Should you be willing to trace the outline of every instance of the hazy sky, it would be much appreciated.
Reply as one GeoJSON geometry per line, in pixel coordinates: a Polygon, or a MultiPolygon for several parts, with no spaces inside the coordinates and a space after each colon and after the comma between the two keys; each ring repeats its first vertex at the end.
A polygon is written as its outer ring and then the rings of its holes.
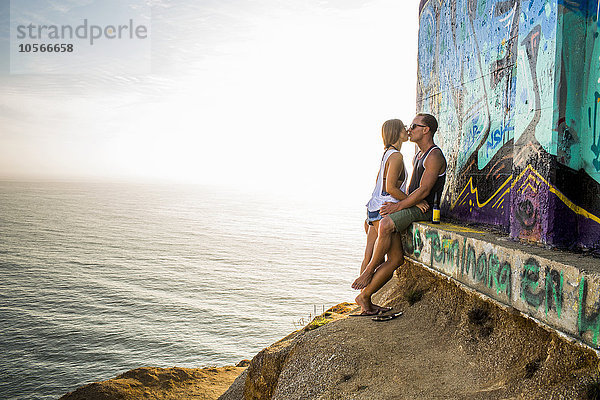
{"type": "MultiPolygon", "coordinates": [[[[325,189],[329,200],[359,192],[366,201],[373,185],[382,150],[380,127],[387,118],[402,118],[407,124],[415,112],[418,0],[161,0],[151,1],[151,73],[114,73],[108,64],[97,67],[95,72],[65,75],[47,74],[9,74],[9,1],[0,0],[0,178],[99,179],[153,180],[249,186],[306,193],[325,189]]],[[[103,4],[100,0],[63,1],[38,1],[51,5],[103,4]]]]}

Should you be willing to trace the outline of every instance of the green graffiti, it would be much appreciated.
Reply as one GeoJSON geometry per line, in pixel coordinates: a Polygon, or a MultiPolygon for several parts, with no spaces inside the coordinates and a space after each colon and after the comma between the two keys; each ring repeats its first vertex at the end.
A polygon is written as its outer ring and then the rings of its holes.
{"type": "Polygon", "coordinates": [[[539,282],[539,273],[540,267],[537,261],[533,258],[529,258],[525,263],[523,267],[523,271],[521,277],[521,298],[525,300],[530,305],[537,309],[540,305],[542,301],[541,293],[532,293],[538,288],[539,282]]]}
{"type": "Polygon", "coordinates": [[[455,258],[458,262],[459,254],[459,250],[460,246],[458,240],[453,240],[448,237],[444,237],[442,240],[443,263],[446,264],[446,261],[453,269],[455,265],[455,258]]]}
{"type": "Polygon", "coordinates": [[[464,238],[463,240],[463,244],[462,249],[461,256],[460,260],[461,274],[464,274],[465,265],[466,257],[466,251],[467,247],[466,242],[467,244],[467,238],[464,238]]]}
{"type": "Polygon", "coordinates": [[[587,316],[584,309],[587,301],[587,283],[584,276],[580,279],[579,290],[578,320],[578,330],[580,337],[587,331],[592,331],[593,333],[592,343],[595,347],[598,341],[598,337],[600,332],[600,325],[599,310],[597,309],[589,316],[587,316]]]}
{"type": "Polygon", "coordinates": [[[465,274],[466,273],[468,275],[471,269],[473,272],[473,276],[475,275],[476,263],[476,257],[475,250],[470,244],[467,249],[466,259],[467,260],[463,262],[461,273],[465,274]]]}
{"type": "Polygon", "coordinates": [[[450,265],[453,269],[455,266],[455,259],[458,264],[460,256],[460,244],[458,240],[455,240],[448,236],[441,238],[438,231],[433,229],[428,229],[426,233],[426,238],[430,240],[431,252],[430,262],[432,266],[434,261],[443,265],[450,265]]]}
{"type": "Polygon", "coordinates": [[[423,241],[422,241],[418,226],[415,226],[414,231],[413,239],[414,247],[414,254],[416,258],[419,258],[421,254],[421,251],[423,247],[423,241]]]}
{"type": "Polygon", "coordinates": [[[504,262],[501,266],[497,275],[497,289],[498,293],[503,292],[507,294],[509,301],[511,301],[511,266],[508,262],[504,262]]]}
{"type": "MultiPolygon", "coordinates": [[[[459,239],[454,239],[450,236],[445,236],[441,238],[438,231],[433,229],[427,229],[425,236],[430,242],[431,249],[430,264],[439,263],[443,265],[448,265],[459,270],[461,275],[471,276],[474,281],[481,283],[490,289],[496,288],[496,294],[505,293],[510,303],[511,299],[511,265],[507,262],[501,263],[499,257],[493,253],[488,256],[485,252],[478,254],[475,249],[471,244],[467,244],[467,238],[463,238],[462,249],[459,239]]],[[[537,277],[533,282],[527,283],[525,287],[529,289],[530,285],[534,291],[537,287],[537,277]]],[[[562,294],[557,293],[555,303],[562,305],[562,294]]],[[[539,298],[538,307],[543,298],[539,298]]],[[[538,296],[532,294],[533,297],[538,296]]]]}
{"type": "Polygon", "coordinates": [[[500,266],[500,262],[497,256],[492,253],[489,257],[489,263],[488,261],[489,271],[487,283],[488,288],[495,286],[498,294],[500,293],[499,287],[498,276],[498,271],[500,266]]]}
{"type": "Polygon", "coordinates": [[[546,294],[546,306],[545,308],[546,316],[553,305],[556,307],[557,314],[560,319],[561,316],[563,300],[563,273],[561,270],[560,272],[546,268],[546,280],[545,284],[546,294]]]}
{"type": "Polygon", "coordinates": [[[443,253],[442,255],[440,240],[438,232],[430,229],[426,233],[426,238],[431,240],[431,254],[430,265],[433,265],[433,261],[441,262],[443,258],[443,253]]]}
{"type": "Polygon", "coordinates": [[[487,276],[488,268],[487,258],[485,253],[483,253],[478,257],[476,267],[474,271],[474,279],[475,279],[480,282],[485,281],[487,276]]]}

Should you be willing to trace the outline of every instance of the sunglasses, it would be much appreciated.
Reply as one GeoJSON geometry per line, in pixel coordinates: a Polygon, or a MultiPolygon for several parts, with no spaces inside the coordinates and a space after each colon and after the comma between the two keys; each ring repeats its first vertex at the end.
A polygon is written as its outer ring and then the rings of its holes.
{"type": "Polygon", "coordinates": [[[409,126],[409,130],[412,130],[416,128],[417,127],[426,127],[428,126],[424,125],[414,123],[409,126]]]}

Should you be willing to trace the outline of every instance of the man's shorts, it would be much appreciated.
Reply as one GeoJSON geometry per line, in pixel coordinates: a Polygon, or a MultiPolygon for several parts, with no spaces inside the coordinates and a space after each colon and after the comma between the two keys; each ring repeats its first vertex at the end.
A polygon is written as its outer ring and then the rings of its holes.
{"type": "Polygon", "coordinates": [[[395,225],[397,232],[402,232],[407,229],[409,225],[413,222],[418,221],[431,221],[432,217],[432,211],[430,208],[427,212],[423,213],[416,205],[412,207],[395,212],[389,215],[395,225]]]}

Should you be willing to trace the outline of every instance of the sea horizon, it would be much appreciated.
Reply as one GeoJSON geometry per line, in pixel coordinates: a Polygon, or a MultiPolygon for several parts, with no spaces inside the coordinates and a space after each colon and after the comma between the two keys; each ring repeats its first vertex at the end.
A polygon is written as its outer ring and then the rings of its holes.
{"type": "Polygon", "coordinates": [[[0,384],[0,396],[5,399],[23,398],[48,399],[57,397],[84,384],[113,377],[129,369],[143,366],[170,367],[193,367],[234,365],[289,333],[315,313],[354,297],[350,284],[360,265],[364,235],[362,228],[364,205],[347,206],[302,200],[286,200],[261,193],[245,194],[208,185],[86,182],[7,181],[0,181],[0,250],[2,345],[1,367],[8,372],[6,380],[0,384]]]}

